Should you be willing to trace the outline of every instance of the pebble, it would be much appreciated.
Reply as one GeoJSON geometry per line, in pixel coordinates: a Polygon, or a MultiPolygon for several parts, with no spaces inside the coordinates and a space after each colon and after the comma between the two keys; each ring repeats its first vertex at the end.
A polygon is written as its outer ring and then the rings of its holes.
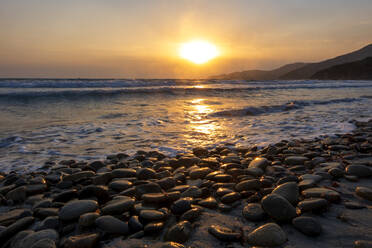
{"type": "Polygon", "coordinates": [[[298,207],[301,211],[302,212],[317,211],[321,211],[325,210],[328,206],[328,201],[322,198],[312,198],[310,199],[306,199],[298,203],[298,207]]]}
{"type": "Polygon", "coordinates": [[[105,215],[115,215],[120,214],[124,212],[126,212],[133,208],[135,201],[133,198],[123,196],[124,198],[125,199],[121,198],[118,200],[114,200],[110,202],[107,203],[101,210],[102,214],[105,215]]]}
{"type": "Polygon", "coordinates": [[[323,188],[317,187],[319,188],[312,188],[302,191],[302,195],[306,198],[322,198],[327,199],[327,200],[332,202],[336,202],[340,200],[340,194],[337,192],[333,190],[327,188],[323,188]]]}
{"type": "Polygon", "coordinates": [[[20,186],[22,187],[18,187],[10,191],[6,194],[6,198],[12,200],[17,203],[21,203],[25,201],[26,199],[26,187],[24,186],[20,186]]]}
{"type": "Polygon", "coordinates": [[[96,219],[95,222],[96,226],[105,232],[111,234],[118,234],[127,235],[129,232],[129,227],[127,223],[120,220],[112,216],[106,215],[108,216],[102,216],[96,219]]]}
{"type": "Polygon", "coordinates": [[[359,177],[368,177],[372,176],[372,172],[371,168],[368,167],[364,165],[354,164],[353,166],[353,164],[346,167],[345,172],[349,175],[351,175],[359,177]]]}
{"type": "Polygon", "coordinates": [[[277,194],[269,194],[262,199],[261,202],[262,207],[266,213],[270,215],[273,218],[279,221],[288,221],[296,217],[296,211],[295,209],[290,202],[289,202],[283,197],[277,194]]]}
{"type": "Polygon", "coordinates": [[[371,248],[372,246],[372,241],[364,240],[358,240],[354,242],[354,248],[371,248]]]}
{"type": "Polygon", "coordinates": [[[265,213],[261,206],[261,204],[257,203],[249,203],[243,208],[242,213],[242,214],[247,220],[252,221],[258,221],[263,220],[264,216],[265,218],[265,213]]]}
{"type": "Polygon", "coordinates": [[[99,234],[95,233],[91,234],[84,234],[73,236],[68,237],[65,241],[64,244],[64,248],[91,248],[95,247],[99,240],[99,234]]]}
{"type": "Polygon", "coordinates": [[[262,170],[263,171],[265,171],[266,167],[270,165],[270,162],[265,158],[257,157],[259,158],[256,158],[250,162],[248,167],[251,168],[258,168],[262,170]]]}
{"type": "Polygon", "coordinates": [[[304,165],[305,161],[310,160],[306,157],[300,156],[290,156],[286,158],[284,162],[289,165],[304,165]]]}
{"type": "Polygon", "coordinates": [[[182,221],[178,223],[169,228],[168,232],[166,233],[165,240],[168,241],[173,241],[178,243],[182,243],[186,242],[189,238],[192,230],[192,226],[190,222],[186,221],[182,221]]]}
{"type": "Polygon", "coordinates": [[[191,222],[195,220],[201,215],[202,211],[202,209],[200,208],[193,208],[185,212],[180,216],[180,220],[187,220],[191,222]]]}
{"type": "Polygon", "coordinates": [[[237,192],[234,192],[227,194],[220,198],[221,202],[227,204],[232,203],[240,199],[241,199],[241,194],[237,192]]]}
{"type": "Polygon", "coordinates": [[[23,218],[18,220],[9,226],[1,232],[0,233],[0,240],[5,240],[10,237],[19,232],[25,229],[29,226],[34,222],[34,218],[32,217],[25,217],[23,218]]]}
{"type": "Polygon", "coordinates": [[[199,201],[198,204],[199,205],[203,207],[209,208],[210,209],[214,209],[218,207],[218,203],[215,198],[211,197],[209,197],[205,199],[199,201]]]}
{"type": "Polygon", "coordinates": [[[298,201],[299,195],[299,188],[296,182],[287,182],[276,187],[272,192],[272,194],[278,194],[280,195],[289,201],[291,204],[296,205],[298,201]]]}
{"type": "Polygon", "coordinates": [[[155,170],[148,168],[140,168],[139,170],[138,168],[136,175],[139,180],[143,180],[154,179],[156,175],[156,174],[155,170]]]}
{"type": "Polygon", "coordinates": [[[73,201],[69,202],[63,206],[59,212],[59,216],[61,220],[66,221],[75,220],[73,219],[78,219],[82,214],[90,212],[95,212],[98,208],[98,204],[96,201],[90,200],[76,200],[78,201],[73,201]]]}
{"type": "Polygon", "coordinates": [[[237,184],[236,184],[235,188],[238,192],[252,190],[256,190],[260,189],[261,185],[260,181],[256,179],[252,179],[248,180],[245,180],[237,184]]]}
{"type": "Polygon", "coordinates": [[[295,228],[304,234],[308,236],[319,236],[322,230],[321,226],[318,221],[311,217],[301,216],[299,217],[297,217],[292,220],[292,224],[293,224],[295,228]]]}
{"type": "Polygon", "coordinates": [[[164,212],[156,210],[142,210],[139,215],[140,217],[141,218],[150,221],[154,221],[163,219],[166,216],[164,212]]]}
{"type": "Polygon", "coordinates": [[[181,244],[174,242],[165,242],[158,248],[185,248],[185,246],[181,244]]]}
{"type": "Polygon", "coordinates": [[[47,238],[43,239],[42,239],[38,241],[31,246],[31,248],[56,248],[57,246],[56,247],[56,242],[54,240],[47,238]]]}
{"type": "Polygon", "coordinates": [[[58,241],[59,237],[58,233],[55,230],[51,229],[47,229],[36,232],[35,232],[25,237],[20,243],[20,247],[30,247],[38,241],[44,239],[48,239],[53,241],[56,242],[58,241]]]}
{"type": "Polygon", "coordinates": [[[116,191],[123,191],[127,189],[132,187],[133,183],[127,180],[123,179],[116,179],[109,184],[109,188],[116,191]]]}
{"type": "Polygon", "coordinates": [[[164,222],[152,222],[144,226],[144,232],[147,234],[152,234],[160,232],[164,227],[164,222]]]}
{"type": "Polygon", "coordinates": [[[171,205],[171,209],[174,214],[182,214],[188,210],[192,209],[191,208],[191,198],[182,198],[176,201],[171,205]]]}
{"type": "Polygon", "coordinates": [[[367,200],[372,201],[372,189],[365,187],[360,186],[358,187],[357,187],[355,191],[356,195],[357,195],[367,200]]]}
{"type": "Polygon", "coordinates": [[[128,222],[129,227],[132,232],[137,232],[143,230],[143,226],[141,222],[139,220],[138,216],[131,216],[131,217],[128,222]]]}
{"type": "Polygon", "coordinates": [[[100,216],[98,213],[86,213],[82,215],[81,215],[79,219],[79,226],[82,227],[90,227],[94,225],[95,224],[95,220],[100,216]]]}
{"type": "Polygon", "coordinates": [[[238,232],[235,232],[229,228],[217,225],[212,225],[208,228],[208,232],[212,235],[218,239],[222,241],[229,242],[239,241],[242,235],[238,232]]]}
{"type": "Polygon", "coordinates": [[[248,242],[249,244],[254,246],[271,247],[280,246],[284,244],[287,240],[287,236],[280,226],[274,223],[269,223],[259,227],[248,234],[248,242]]]}

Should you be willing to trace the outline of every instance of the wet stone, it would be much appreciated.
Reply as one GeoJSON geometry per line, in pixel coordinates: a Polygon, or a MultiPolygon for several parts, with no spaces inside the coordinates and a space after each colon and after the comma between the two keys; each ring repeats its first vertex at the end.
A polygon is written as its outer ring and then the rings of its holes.
{"type": "Polygon", "coordinates": [[[175,214],[182,214],[187,211],[191,209],[191,198],[182,198],[174,202],[171,206],[171,211],[175,214]]]}
{"type": "Polygon", "coordinates": [[[312,188],[302,191],[302,195],[306,198],[322,198],[327,199],[327,200],[332,202],[336,202],[340,200],[340,194],[337,192],[333,190],[326,188],[322,188],[318,187],[320,188],[312,188]]]}
{"type": "Polygon", "coordinates": [[[67,221],[78,219],[82,214],[90,212],[95,212],[98,208],[98,204],[96,201],[90,200],[79,200],[75,201],[72,201],[64,205],[61,209],[59,213],[60,220],[67,221]]]}
{"type": "Polygon", "coordinates": [[[265,171],[266,167],[271,164],[270,163],[266,158],[255,158],[255,159],[251,161],[248,167],[251,168],[258,168],[262,170],[263,171],[265,171]]]}
{"type": "Polygon", "coordinates": [[[111,234],[121,234],[125,235],[129,233],[129,227],[127,223],[120,220],[112,216],[102,216],[98,218],[95,221],[96,226],[105,232],[111,234]]]}
{"type": "Polygon", "coordinates": [[[261,185],[260,181],[256,179],[252,179],[248,180],[245,180],[239,183],[235,186],[235,188],[238,192],[252,190],[256,190],[260,189],[261,185]]]}
{"type": "Polygon", "coordinates": [[[133,216],[129,219],[128,224],[129,226],[131,231],[133,232],[137,232],[143,230],[143,226],[141,222],[139,220],[138,216],[133,216]]]}
{"type": "Polygon", "coordinates": [[[350,175],[360,177],[368,177],[372,176],[372,170],[368,166],[355,164],[354,166],[353,164],[348,166],[347,166],[345,170],[348,175],[350,175]]]}
{"type": "Polygon", "coordinates": [[[295,228],[304,234],[308,236],[319,236],[322,230],[321,226],[314,218],[310,217],[306,217],[300,216],[301,217],[294,218],[292,221],[293,224],[295,228]]]}
{"type": "Polygon", "coordinates": [[[265,212],[267,213],[273,218],[279,221],[287,221],[292,219],[297,216],[296,215],[296,211],[295,209],[290,202],[289,202],[283,197],[279,195],[275,194],[269,194],[262,199],[261,204],[265,212]]]}
{"type": "Polygon", "coordinates": [[[99,240],[99,234],[95,233],[91,234],[83,234],[75,236],[71,236],[66,239],[64,243],[64,248],[91,248],[95,247],[99,240]]]}
{"type": "Polygon", "coordinates": [[[170,227],[165,237],[165,240],[168,241],[173,241],[179,243],[183,243],[187,241],[188,240],[192,230],[192,226],[190,222],[186,221],[182,221],[176,224],[171,227],[170,227]]]}
{"type": "Polygon", "coordinates": [[[100,216],[98,213],[88,213],[81,215],[79,219],[79,225],[78,225],[80,229],[88,228],[94,226],[95,224],[96,219],[100,216]]]}
{"type": "Polygon", "coordinates": [[[299,188],[296,182],[287,182],[276,187],[272,192],[274,194],[278,194],[285,198],[286,199],[292,204],[294,205],[297,204],[299,196],[299,188]]]}
{"type": "Polygon", "coordinates": [[[113,180],[109,185],[109,188],[116,191],[122,191],[132,187],[133,183],[127,180],[123,179],[113,180]]]}
{"type": "Polygon", "coordinates": [[[301,211],[302,212],[308,212],[313,211],[315,212],[320,211],[324,211],[328,206],[328,201],[322,198],[312,198],[310,199],[306,199],[298,203],[298,207],[301,211]]]}
{"type": "Polygon", "coordinates": [[[124,212],[128,211],[133,208],[135,202],[133,198],[124,196],[118,200],[112,200],[112,201],[107,203],[101,210],[104,215],[115,215],[120,214],[124,212]]]}
{"type": "Polygon", "coordinates": [[[144,219],[148,221],[154,221],[163,219],[166,216],[165,213],[157,210],[142,210],[139,215],[140,217],[140,218],[144,219]]]}
{"type": "Polygon", "coordinates": [[[212,225],[208,228],[208,232],[216,238],[222,241],[229,242],[239,241],[239,240],[241,237],[241,233],[239,232],[234,232],[232,229],[225,227],[217,225],[212,225]]]}
{"type": "Polygon", "coordinates": [[[139,170],[138,168],[136,175],[138,179],[143,180],[154,179],[156,178],[156,174],[155,170],[148,168],[140,168],[139,170]]]}
{"type": "Polygon", "coordinates": [[[355,191],[356,195],[358,195],[358,196],[370,201],[372,201],[372,189],[365,187],[360,186],[358,187],[357,187],[355,191]]]}
{"type": "Polygon", "coordinates": [[[287,236],[280,226],[274,223],[269,223],[259,227],[253,231],[248,235],[248,242],[250,245],[264,247],[271,247],[280,246],[284,244],[287,240],[287,236]]]}
{"type": "Polygon", "coordinates": [[[242,213],[243,217],[250,221],[259,221],[265,218],[265,213],[261,206],[261,204],[257,203],[249,203],[243,208],[242,213]]]}
{"type": "Polygon", "coordinates": [[[162,222],[152,222],[150,223],[146,225],[145,224],[144,230],[145,234],[154,234],[160,232],[164,227],[164,223],[162,222]]]}
{"type": "Polygon", "coordinates": [[[214,209],[218,207],[218,204],[215,198],[211,197],[208,197],[208,198],[201,200],[198,202],[198,206],[199,204],[200,206],[212,209],[214,209]]]}
{"type": "Polygon", "coordinates": [[[192,208],[181,215],[180,220],[187,220],[191,222],[195,220],[201,215],[202,211],[202,209],[200,208],[192,208]]]}
{"type": "Polygon", "coordinates": [[[57,246],[56,247],[56,242],[50,239],[43,239],[36,242],[36,243],[31,246],[31,248],[56,248],[57,246]]]}
{"type": "Polygon", "coordinates": [[[36,232],[35,232],[27,236],[23,239],[19,245],[21,246],[19,247],[30,247],[38,241],[44,239],[49,239],[55,242],[57,242],[59,238],[59,236],[57,232],[55,230],[51,229],[47,229],[36,232]]]}
{"type": "Polygon", "coordinates": [[[221,198],[221,202],[224,203],[228,203],[226,204],[232,203],[240,199],[241,199],[241,197],[240,193],[236,192],[232,192],[232,193],[227,194],[222,197],[221,198]]]}

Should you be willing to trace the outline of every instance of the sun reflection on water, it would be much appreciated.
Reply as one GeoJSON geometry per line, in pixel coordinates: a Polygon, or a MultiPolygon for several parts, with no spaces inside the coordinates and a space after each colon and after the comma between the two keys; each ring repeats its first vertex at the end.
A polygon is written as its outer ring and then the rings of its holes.
{"type": "Polygon", "coordinates": [[[207,117],[214,111],[211,106],[205,103],[205,99],[198,98],[191,101],[191,106],[186,109],[186,118],[188,119],[188,123],[187,128],[191,133],[188,138],[189,142],[194,143],[202,143],[200,144],[206,143],[209,137],[214,136],[219,124],[207,117]],[[207,137],[200,137],[205,136],[207,137]]]}

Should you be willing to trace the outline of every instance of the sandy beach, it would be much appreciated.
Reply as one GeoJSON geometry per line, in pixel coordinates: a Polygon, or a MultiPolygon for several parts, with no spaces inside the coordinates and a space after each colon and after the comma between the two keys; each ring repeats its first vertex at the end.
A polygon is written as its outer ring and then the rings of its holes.
{"type": "Polygon", "coordinates": [[[27,173],[2,173],[0,177],[1,210],[0,219],[0,239],[3,247],[81,247],[254,247],[372,247],[372,216],[371,212],[372,188],[372,121],[366,122],[354,122],[356,128],[352,133],[308,140],[285,140],[262,148],[223,146],[210,150],[196,146],[191,153],[181,153],[174,157],[168,157],[156,151],[150,152],[139,151],[132,156],[122,153],[107,156],[106,160],[90,162],[67,160],[46,164],[36,171],[27,173]]]}

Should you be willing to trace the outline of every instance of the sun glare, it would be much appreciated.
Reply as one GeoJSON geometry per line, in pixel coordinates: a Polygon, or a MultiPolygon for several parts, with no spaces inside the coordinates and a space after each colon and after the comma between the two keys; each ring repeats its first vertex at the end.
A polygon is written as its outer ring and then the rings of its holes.
{"type": "Polygon", "coordinates": [[[196,41],[192,41],[188,42],[182,44],[179,51],[180,57],[181,57],[192,62],[196,64],[203,64],[218,56],[219,55],[219,51],[218,51],[216,46],[206,41],[194,40],[196,41]]]}

